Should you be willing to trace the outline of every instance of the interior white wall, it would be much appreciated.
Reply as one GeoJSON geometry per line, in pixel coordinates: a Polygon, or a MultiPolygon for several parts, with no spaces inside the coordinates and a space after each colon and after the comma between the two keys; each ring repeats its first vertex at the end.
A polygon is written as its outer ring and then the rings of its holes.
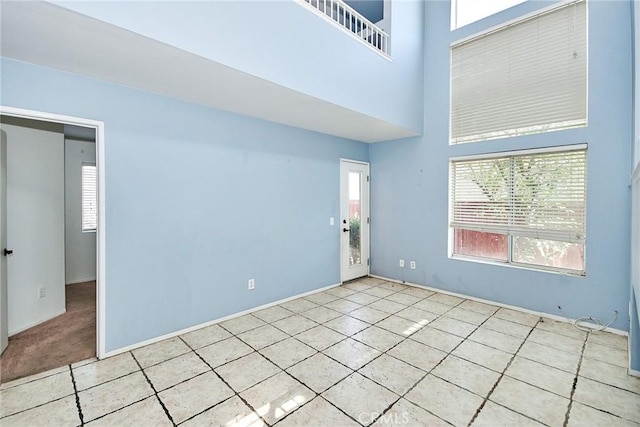
{"type": "Polygon", "coordinates": [[[70,284],[96,280],[96,232],[82,232],[82,217],[81,168],[83,163],[90,163],[95,164],[96,159],[95,146],[94,142],[65,139],[65,274],[66,284],[70,284]]]}
{"type": "Polygon", "coordinates": [[[8,332],[12,335],[65,312],[64,247],[64,137],[61,131],[3,123],[2,130],[6,133],[7,147],[7,246],[15,252],[7,259],[8,279],[8,332]],[[39,299],[38,290],[42,287],[46,287],[46,296],[39,299]]]}

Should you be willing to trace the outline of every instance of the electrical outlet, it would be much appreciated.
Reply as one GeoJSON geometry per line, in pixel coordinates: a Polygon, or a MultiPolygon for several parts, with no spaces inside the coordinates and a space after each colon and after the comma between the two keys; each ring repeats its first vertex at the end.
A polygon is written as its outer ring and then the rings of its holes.
{"type": "Polygon", "coordinates": [[[403,268],[405,267],[405,263],[404,259],[399,259],[399,267],[403,268]]]}
{"type": "Polygon", "coordinates": [[[44,298],[46,295],[46,288],[44,287],[42,287],[38,289],[38,298],[44,298]]]}
{"type": "Polygon", "coordinates": [[[251,290],[255,289],[255,279],[249,279],[248,282],[248,289],[251,290]]]}
{"type": "Polygon", "coordinates": [[[334,217],[330,217],[329,221],[329,225],[332,226],[334,225],[335,221],[334,222],[334,217]]]}
{"type": "Polygon", "coordinates": [[[410,261],[410,268],[412,269],[416,269],[416,262],[414,261],[410,261]]]}

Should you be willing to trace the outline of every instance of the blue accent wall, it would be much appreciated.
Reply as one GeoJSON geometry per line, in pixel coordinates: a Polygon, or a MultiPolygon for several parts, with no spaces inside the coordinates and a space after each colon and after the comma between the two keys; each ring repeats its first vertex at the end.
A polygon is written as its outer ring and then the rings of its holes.
{"type": "Polygon", "coordinates": [[[593,316],[609,321],[618,310],[618,319],[612,326],[625,331],[629,329],[630,190],[629,185],[632,132],[632,92],[631,1],[589,1],[589,126],[584,128],[453,146],[448,145],[449,123],[450,44],[454,41],[550,4],[546,2],[530,1],[452,32],[449,31],[450,6],[448,1],[430,1],[425,3],[424,136],[372,145],[370,151],[372,182],[372,208],[371,269],[374,274],[424,285],[559,316],[558,304],[569,317],[593,316]],[[448,258],[448,162],[450,157],[472,154],[564,145],[588,142],[588,172],[586,277],[581,277],[452,259],[448,258]],[[399,258],[418,262],[415,270],[398,267],[399,258]]]}
{"type": "Polygon", "coordinates": [[[2,105],[105,121],[106,159],[106,351],[110,351],[277,300],[339,282],[339,228],[329,225],[329,217],[339,217],[339,158],[368,161],[368,145],[191,104],[68,73],[2,59],[2,105]],[[256,279],[256,290],[247,291],[247,279],[256,279]]]}

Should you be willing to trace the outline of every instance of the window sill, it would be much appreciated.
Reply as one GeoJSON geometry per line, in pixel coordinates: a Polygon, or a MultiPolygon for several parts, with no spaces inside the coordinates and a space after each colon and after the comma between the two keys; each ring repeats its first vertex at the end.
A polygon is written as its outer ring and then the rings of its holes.
{"type": "Polygon", "coordinates": [[[547,266],[535,266],[519,263],[510,263],[506,261],[493,260],[452,254],[453,255],[449,255],[449,259],[472,262],[477,263],[498,266],[506,267],[523,270],[546,273],[558,274],[580,278],[586,277],[586,272],[580,271],[570,270],[547,266]]]}

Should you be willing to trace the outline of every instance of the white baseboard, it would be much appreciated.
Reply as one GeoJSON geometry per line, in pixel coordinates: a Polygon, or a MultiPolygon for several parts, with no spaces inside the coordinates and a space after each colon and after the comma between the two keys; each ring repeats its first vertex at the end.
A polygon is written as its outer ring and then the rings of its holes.
{"type": "MultiPolygon", "coordinates": [[[[370,276],[380,279],[396,283],[404,284],[408,286],[416,287],[440,293],[458,297],[505,308],[547,318],[565,323],[571,323],[575,321],[575,319],[570,319],[560,316],[542,312],[535,311],[520,307],[501,303],[493,301],[444,290],[428,286],[411,283],[399,280],[371,274],[370,276]]],[[[628,337],[628,332],[612,328],[606,328],[604,331],[628,337]]],[[[598,327],[586,324],[585,327],[595,329],[598,327]]]]}
{"type": "Polygon", "coordinates": [[[238,317],[260,310],[281,304],[288,301],[327,290],[342,285],[338,283],[300,294],[299,294],[266,304],[224,317],[209,321],[190,327],[141,342],[117,349],[106,352],[102,358],[107,358],[161,341],[168,339],[209,326],[228,320],[238,317]]]}
{"type": "Polygon", "coordinates": [[[640,378],[640,371],[629,368],[628,370],[628,374],[631,376],[632,376],[640,378]]]}
{"type": "Polygon", "coordinates": [[[9,332],[8,335],[10,337],[14,335],[24,331],[40,324],[66,313],[66,308],[61,311],[54,314],[45,318],[32,323],[25,326],[17,330],[9,332]]]}

